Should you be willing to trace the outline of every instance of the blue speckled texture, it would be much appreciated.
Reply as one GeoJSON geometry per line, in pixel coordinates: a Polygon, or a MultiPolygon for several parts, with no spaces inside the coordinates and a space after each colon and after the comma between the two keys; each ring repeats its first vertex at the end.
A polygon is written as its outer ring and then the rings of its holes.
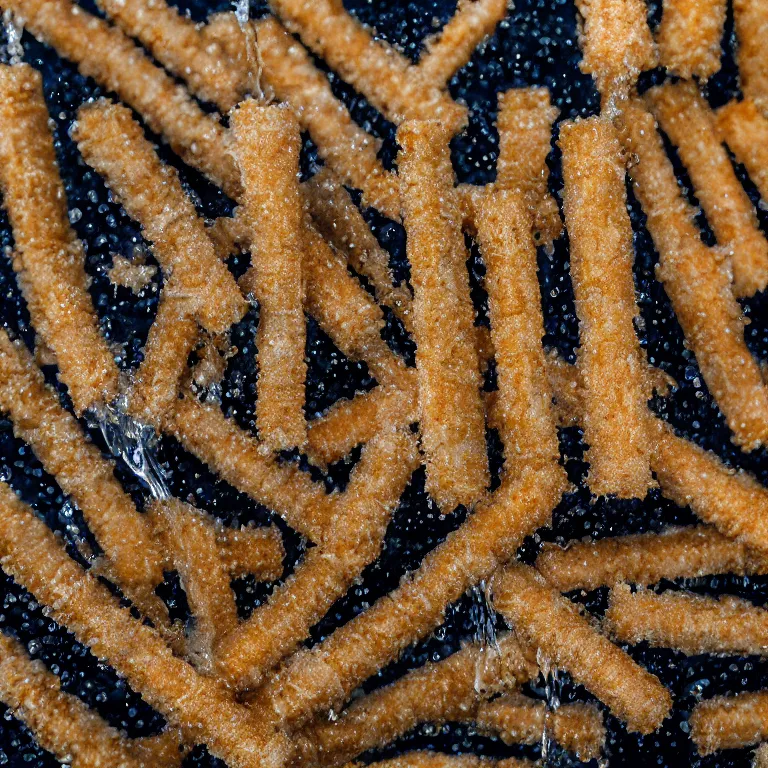
{"type": "MultiPolygon", "coordinates": [[[[458,180],[482,184],[493,179],[497,150],[495,127],[496,93],[513,86],[548,85],[563,118],[596,113],[600,105],[590,79],[579,72],[573,0],[518,0],[515,10],[449,85],[453,96],[466,102],[471,111],[470,128],[453,142],[458,180]]],[[[56,126],[57,148],[76,230],[87,246],[87,269],[93,280],[91,290],[106,334],[117,347],[121,367],[135,367],[157,304],[159,278],[137,298],[126,289],[112,287],[105,275],[113,253],[129,254],[142,243],[136,227],[109,197],[99,177],[83,165],[67,133],[79,104],[102,91],[42,46],[25,35],[26,59],[44,72],[46,98],[56,126]]],[[[748,766],[749,750],[723,752],[703,760],[697,757],[687,736],[687,718],[698,697],[768,686],[768,665],[756,658],[686,657],[678,653],[639,646],[629,652],[670,686],[676,702],[674,712],[658,732],[644,738],[629,734],[610,715],[607,754],[610,766],[748,766]]],[[[747,456],[735,449],[706,389],[660,285],[652,278],[656,258],[638,206],[630,196],[637,251],[635,274],[643,321],[640,332],[650,360],[676,378],[681,386],[655,407],[688,437],[717,452],[731,465],[746,468],[768,484],[768,457],[764,449],[747,456]]],[[[129,687],[43,614],[32,597],[0,575],[0,628],[24,641],[32,654],[61,675],[64,689],[79,696],[131,736],[155,733],[164,722],[129,687]]],[[[580,489],[565,497],[555,513],[553,526],[526,542],[520,556],[532,560],[540,542],[658,530],[666,525],[693,523],[693,515],[652,492],[644,502],[590,501],[582,480],[585,474],[579,430],[567,429],[560,434],[570,478],[580,489]]],[[[396,585],[401,577],[464,518],[460,511],[441,520],[423,491],[423,472],[417,472],[389,529],[383,555],[312,633],[315,642],[396,585]]],[[[0,474],[71,543],[81,536],[94,543],[80,515],[26,447],[14,438],[9,421],[0,418],[0,474]]],[[[229,523],[267,522],[270,513],[220,481],[168,438],[157,447],[173,493],[199,505],[229,523]]],[[[452,0],[347,0],[347,7],[412,58],[418,58],[422,38],[443,23],[455,10],[452,0]]],[[[347,362],[314,323],[310,322],[308,414],[311,418],[338,398],[373,385],[364,365],[347,362]]],[[[572,360],[578,333],[568,272],[568,244],[563,238],[550,256],[540,252],[539,263],[547,342],[572,360]]],[[[490,620],[482,593],[475,589],[450,610],[443,627],[365,685],[369,689],[388,682],[407,669],[448,654],[490,620]]],[[[240,352],[231,360],[223,387],[223,407],[245,427],[253,428],[255,314],[251,314],[233,330],[233,340],[240,352]]],[[[412,748],[537,757],[538,747],[507,747],[462,726],[421,727],[378,755],[387,757],[412,748]]],[[[0,722],[0,765],[46,768],[58,763],[36,746],[26,729],[7,714],[0,722]]],[[[0,261],[2,323],[31,345],[34,337],[7,258],[0,261]]],[[[390,165],[396,153],[392,127],[336,77],[332,85],[361,124],[384,139],[381,158],[390,165]]],[[[768,578],[717,577],[687,581],[685,587],[708,594],[735,593],[762,605],[768,600],[768,578]]],[[[748,315],[747,342],[759,359],[768,360],[768,297],[761,294],[743,304],[748,315]]],[[[201,212],[209,218],[230,211],[230,203],[187,168],[179,167],[186,185],[195,191],[201,212]]],[[[396,272],[407,275],[402,228],[373,214],[368,217],[382,243],[391,251],[396,272]]],[[[539,680],[528,692],[543,698],[557,696],[562,702],[590,697],[560,673],[554,681],[539,680]]],[[[737,91],[737,78],[732,56],[726,55],[723,70],[708,84],[712,105],[721,105],[737,91]]],[[[272,587],[243,580],[237,584],[239,607],[245,616],[272,587]]],[[[185,600],[173,573],[163,589],[176,615],[185,615],[185,600]]],[[[412,357],[412,345],[393,321],[386,332],[395,347],[412,357]]],[[[125,466],[118,467],[120,479],[141,504],[146,493],[125,466]]],[[[196,20],[227,5],[194,0],[185,6],[196,20]]],[[[349,461],[332,468],[326,483],[343,486],[350,471],[349,461]]],[[[606,595],[600,591],[578,599],[598,615],[604,608],[606,595]]],[[[218,764],[198,747],[185,764],[199,767],[218,764]]],[[[288,532],[288,570],[302,553],[298,538],[288,532]]],[[[546,758],[551,765],[573,765],[569,756],[554,748],[546,758]]],[[[552,190],[561,189],[558,152],[552,150],[552,190]]],[[[0,247],[13,243],[6,220],[0,215],[0,247]]],[[[309,172],[316,158],[308,139],[303,167],[309,172]]],[[[731,52],[733,24],[729,16],[724,43],[731,52]]],[[[664,77],[657,71],[643,76],[644,87],[664,77]]],[[[475,279],[475,296],[482,314],[484,296],[475,279]]],[[[474,253],[471,267],[476,279],[483,269],[474,253]]],[[[494,467],[500,464],[498,447],[492,439],[494,467]]],[[[247,260],[240,258],[231,267],[241,273],[247,260]]],[[[757,193],[739,169],[755,204],[757,193]]],[[[649,9],[653,22],[659,21],[655,2],[649,9]]],[[[702,215],[703,237],[712,241],[702,215]]],[[[762,226],[768,224],[768,213],[760,211],[762,226]]],[[[179,166],[166,149],[162,155],[179,166]]]]}

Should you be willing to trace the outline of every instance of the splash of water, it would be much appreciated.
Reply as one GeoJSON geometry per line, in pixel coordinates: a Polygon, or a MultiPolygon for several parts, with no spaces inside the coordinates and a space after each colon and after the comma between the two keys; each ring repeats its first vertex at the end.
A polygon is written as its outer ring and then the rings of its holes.
{"type": "MultiPolygon", "coordinates": [[[[480,648],[492,647],[498,654],[502,653],[498,643],[494,620],[494,614],[490,606],[487,590],[487,585],[485,581],[481,581],[478,585],[473,586],[470,591],[472,602],[470,609],[470,618],[475,628],[475,639],[480,648]]],[[[474,688],[478,693],[482,692],[486,685],[486,672],[483,661],[485,654],[479,654],[475,672],[474,688]]]]}
{"type": "Polygon", "coordinates": [[[5,39],[5,44],[0,47],[0,61],[5,61],[12,65],[20,64],[23,60],[24,54],[24,50],[21,39],[23,28],[10,10],[6,9],[3,13],[2,17],[5,39]]]}
{"type": "Polygon", "coordinates": [[[255,30],[250,21],[250,0],[234,0],[234,13],[243,34],[245,46],[245,53],[248,72],[248,89],[252,96],[262,103],[267,99],[261,84],[262,62],[256,39],[255,30]]]}
{"type": "Polygon", "coordinates": [[[542,765],[549,765],[548,760],[555,742],[553,733],[550,724],[550,715],[560,707],[560,686],[559,671],[539,649],[537,649],[536,660],[545,682],[544,689],[547,709],[541,743],[542,765]]]}

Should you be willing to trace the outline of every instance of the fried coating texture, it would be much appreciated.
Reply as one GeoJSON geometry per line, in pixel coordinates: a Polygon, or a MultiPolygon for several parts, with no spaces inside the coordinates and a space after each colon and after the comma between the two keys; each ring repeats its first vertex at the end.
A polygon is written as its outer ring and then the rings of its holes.
{"type": "Polygon", "coordinates": [[[691,736],[700,754],[704,756],[723,749],[737,749],[755,744],[768,738],[768,690],[749,693],[741,693],[731,696],[719,696],[703,701],[696,705],[690,718],[691,736]]]}
{"type": "Polygon", "coordinates": [[[733,9],[735,28],[738,43],[736,53],[741,89],[745,97],[752,100],[765,115],[768,110],[768,54],[765,47],[765,41],[768,34],[768,7],[760,0],[734,0],[733,9]]]}

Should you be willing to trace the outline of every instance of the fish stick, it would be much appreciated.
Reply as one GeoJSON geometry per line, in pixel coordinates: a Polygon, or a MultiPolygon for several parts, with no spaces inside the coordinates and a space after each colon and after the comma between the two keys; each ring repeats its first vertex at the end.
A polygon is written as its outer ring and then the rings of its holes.
{"type": "Polygon", "coordinates": [[[507,15],[509,0],[459,0],[455,13],[437,34],[427,39],[417,67],[418,72],[425,81],[441,88],[447,84],[458,70],[468,63],[476,47],[492,34],[498,23],[507,15]]]}
{"type": "Polygon", "coordinates": [[[737,41],[736,58],[738,66],[741,89],[745,97],[752,100],[764,114],[768,113],[768,56],[764,44],[768,30],[768,10],[762,0],[733,0],[733,11],[737,41]]]}
{"type": "Polygon", "coordinates": [[[405,57],[383,41],[374,39],[370,32],[347,11],[340,0],[272,0],[271,7],[291,32],[298,34],[306,46],[320,57],[389,120],[398,125],[408,119],[435,119],[443,121],[453,135],[466,122],[466,109],[456,104],[444,90],[427,81],[405,57]]]}
{"type": "Polygon", "coordinates": [[[562,592],[577,590],[588,591],[625,582],[641,585],[652,585],[664,579],[693,578],[713,574],[725,574],[750,575],[764,572],[768,566],[758,558],[741,542],[730,539],[711,527],[702,525],[682,528],[669,528],[659,533],[647,533],[572,542],[562,548],[554,544],[545,544],[534,565],[551,586],[562,592]]]}
{"type": "Polygon", "coordinates": [[[141,768],[146,764],[132,754],[129,741],[78,698],[61,690],[59,678],[47,669],[42,662],[32,660],[21,643],[0,632],[0,701],[8,707],[10,712],[28,727],[39,745],[50,752],[59,760],[76,768],[102,768],[107,765],[116,768],[141,768]]]}
{"type": "Polygon", "coordinates": [[[143,762],[144,768],[151,766],[156,766],[164,768],[179,768],[191,749],[190,745],[183,743],[181,739],[181,730],[170,727],[167,728],[158,735],[136,738],[129,742],[131,750],[143,762]]]}
{"type": "Polygon", "coordinates": [[[549,171],[546,160],[551,149],[552,127],[558,113],[558,109],[551,105],[549,90],[545,88],[515,88],[499,93],[498,100],[497,126],[499,137],[499,151],[495,184],[496,188],[517,190],[522,196],[533,218],[534,231],[542,243],[550,243],[562,233],[562,223],[556,201],[548,191],[549,171]]]}
{"type": "Polygon", "coordinates": [[[182,446],[234,487],[285,518],[290,526],[314,542],[320,540],[332,517],[333,497],[326,494],[321,484],[314,482],[293,464],[282,464],[265,453],[253,437],[224,415],[218,407],[200,403],[191,393],[182,391],[182,396],[178,399],[165,428],[182,446]]]}
{"type": "Polygon", "coordinates": [[[646,97],[663,130],[676,147],[680,158],[686,167],[696,194],[718,241],[728,254],[733,274],[733,290],[737,297],[749,296],[764,289],[768,283],[768,242],[760,230],[756,213],[743,187],[737,178],[727,154],[717,137],[712,114],[695,83],[681,83],[656,87],[647,92],[646,97]]]}
{"type": "Polygon", "coordinates": [[[0,330],[0,408],[11,418],[15,434],[29,445],[47,472],[54,477],[61,488],[77,505],[108,559],[116,581],[137,606],[160,626],[168,624],[168,614],[164,603],[152,592],[163,581],[163,555],[153,539],[147,521],[137,510],[130,496],[125,493],[113,473],[113,465],[85,435],[76,419],[61,407],[57,394],[46,385],[41,371],[34,363],[30,354],[20,342],[12,343],[5,331],[0,330]]]}
{"type": "Polygon", "coordinates": [[[339,706],[357,686],[399,655],[406,648],[424,637],[442,622],[446,607],[456,600],[471,586],[490,576],[499,565],[510,557],[526,536],[547,523],[566,486],[563,469],[555,465],[534,470],[525,468],[518,477],[505,481],[488,501],[478,506],[462,525],[426,556],[419,568],[402,581],[399,587],[308,651],[298,651],[284,669],[266,683],[257,695],[255,705],[265,711],[272,711],[279,720],[298,728],[316,713],[339,706]]]}
{"type": "Polygon", "coordinates": [[[759,367],[744,342],[744,325],[741,310],[732,293],[728,273],[713,250],[703,244],[693,220],[694,210],[681,196],[671,163],[667,157],[653,118],[638,99],[626,101],[619,121],[621,137],[627,151],[638,160],[630,169],[635,192],[647,216],[647,226],[660,257],[657,276],[665,288],[689,346],[696,356],[704,380],[726,419],[732,433],[732,440],[744,450],[751,451],[768,438],[768,389],[763,383],[759,367]]]}
{"type": "Polygon", "coordinates": [[[202,221],[197,215],[192,202],[183,189],[176,170],[160,161],[154,149],[126,107],[104,100],[80,108],[73,136],[85,161],[98,172],[129,215],[141,225],[144,237],[152,243],[152,251],[166,277],[173,276],[176,293],[189,301],[190,311],[206,329],[212,332],[223,332],[244,316],[248,306],[226,266],[217,258],[202,221]]]}
{"type": "Polygon", "coordinates": [[[311,217],[319,233],[340,252],[345,254],[352,269],[367,279],[374,290],[377,302],[391,309],[408,331],[412,332],[412,293],[405,282],[395,285],[387,251],[380,245],[346,190],[332,172],[323,167],[302,188],[309,205],[311,217]]]}
{"type": "Polygon", "coordinates": [[[581,71],[592,76],[603,99],[610,107],[627,96],[636,83],[640,72],[655,67],[657,63],[657,55],[651,31],[648,25],[646,4],[640,0],[576,0],[576,6],[580,17],[579,42],[584,56],[580,64],[581,71]]]}
{"type": "Polygon", "coordinates": [[[563,153],[564,207],[566,226],[569,235],[571,275],[579,324],[578,366],[584,383],[584,438],[589,447],[585,458],[590,464],[588,483],[593,495],[613,494],[621,498],[644,498],[652,484],[644,373],[647,366],[634,330],[634,323],[639,316],[632,269],[634,259],[633,234],[626,203],[624,158],[615,130],[607,118],[592,118],[564,124],[560,132],[560,144],[563,153]]]}
{"type": "Polygon", "coordinates": [[[196,660],[198,669],[210,671],[213,650],[219,641],[238,626],[238,617],[234,594],[230,584],[230,576],[218,542],[216,529],[211,520],[195,508],[176,499],[171,499],[153,502],[150,512],[155,522],[155,531],[169,551],[187,597],[190,610],[195,622],[194,633],[189,649],[196,660]]]}
{"type": "MultiPolygon", "coordinates": [[[[376,768],[541,768],[542,764],[538,762],[514,758],[495,760],[470,754],[447,754],[423,751],[407,752],[400,756],[370,764],[376,768]]],[[[350,764],[345,768],[353,768],[354,764],[350,764]]]]}
{"type": "Polygon", "coordinates": [[[727,0],[664,0],[662,19],[655,36],[659,55],[659,62],[670,73],[689,80],[695,76],[702,81],[706,81],[721,69],[721,44],[726,13],[727,0]]]}
{"type": "Polygon", "coordinates": [[[133,618],[127,609],[121,608],[109,591],[71,559],[49,528],[3,482],[0,486],[0,560],[3,570],[48,608],[53,619],[67,628],[99,658],[107,662],[149,703],[175,724],[195,733],[211,752],[236,768],[284,765],[289,748],[284,737],[272,732],[245,707],[235,703],[223,685],[200,675],[186,662],[177,657],[154,630],[133,618]]]}
{"type": "Polygon", "coordinates": [[[758,189],[764,203],[768,200],[768,119],[762,114],[753,101],[745,99],[740,102],[733,101],[716,111],[716,126],[721,139],[727,144],[739,163],[745,166],[751,179],[758,189]]]}
{"type": "Polygon", "coordinates": [[[75,63],[82,74],[91,77],[106,89],[117,94],[119,98],[138,113],[154,133],[161,134],[180,157],[234,197],[240,192],[239,176],[231,154],[229,133],[212,117],[204,113],[183,87],[156,65],[122,32],[68,0],[4,0],[4,8],[10,10],[37,39],[53,47],[59,55],[75,63]]]}
{"type": "Polygon", "coordinates": [[[512,633],[499,637],[496,645],[472,643],[441,661],[428,663],[409,672],[393,683],[354,700],[341,716],[333,721],[321,716],[302,731],[294,735],[297,766],[339,766],[370,749],[382,747],[394,741],[421,723],[439,723],[462,720],[476,711],[481,701],[532,679],[538,675],[538,667],[526,655],[512,633]]]}
{"type": "Polygon", "coordinates": [[[720,696],[700,702],[695,706],[689,721],[691,737],[701,755],[707,755],[720,750],[746,747],[768,739],[768,690],[749,693],[741,693],[731,696],[720,696]]]}
{"type": "Polygon", "coordinates": [[[576,606],[553,590],[533,568],[519,564],[509,564],[496,575],[491,585],[494,608],[515,627],[516,634],[527,644],[538,649],[553,664],[569,672],[574,681],[583,685],[609,707],[615,716],[622,720],[630,731],[647,734],[655,730],[669,713],[672,702],[670,694],[657,678],[636,663],[623,651],[598,632],[578,611],[576,606]]]}
{"type": "Polygon", "coordinates": [[[216,531],[220,552],[226,567],[232,578],[240,578],[249,574],[254,576],[257,581],[273,581],[279,578],[283,571],[283,563],[285,552],[279,531],[274,527],[245,527],[234,529],[217,526],[216,531]]]}
{"type": "Polygon", "coordinates": [[[635,644],[644,641],[655,647],[673,648],[686,654],[720,653],[746,655],[766,655],[768,651],[768,611],[757,607],[751,602],[728,595],[715,598],[684,592],[667,591],[661,594],[645,589],[633,593],[628,585],[619,585],[612,589],[603,625],[613,638],[626,643],[635,644]]]}
{"type": "Polygon", "coordinates": [[[269,17],[256,23],[257,42],[263,69],[263,79],[274,91],[277,98],[291,104],[296,111],[302,129],[307,131],[318,149],[318,153],[325,163],[336,172],[345,183],[362,191],[364,203],[375,208],[391,219],[400,220],[399,192],[395,175],[385,170],[377,155],[379,142],[354,122],[345,105],[333,94],[327,76],[315,66],[306,50],[273,18],[269,17]]]}
{"type": "Polygon", "coordinates": [[[306,367],[305,357],[306,329],[302,280],[303,214],[297,177],[301,144],[299,125],[290,108],[261,104],[249,99],[232,114],[232,127],[235,137],[235,152],[242,175],[244,220],[249,229],[252,246],[252,265],[239,284],[246,293],[255,297],[259,304],[259,321],[256,340],[258,368],[256,423],[261,442],[275,452],[302,446],[306,440],[306,424],[304,415],[306,367]]]}
{"type": "Polygon", "coordinates": [[[164,67],[176,76],[185,79],[193,93],[203,100],[215,104],[226,113],[241,100],[248,87],[247,78],[230,61],[221,47],[204,38],[192,20],[161,0],[99,0],[99,8],[129,36],[138,39],[164,67]]]}
{"type": "Polygon", "coordinates": [[[545,369],[545,355],[542,343],[544,328],[534,242],[530,236],[530,217],[521,196],[512,191],[490,190],[481,200],[476,213],[478,243],[487,271],[485,283],[488,292],[491,333],[495,354],[499,396],[499,431],[504,447],[506,472],[517,473],[524,466],[536,466],[557,463],[559,450],[550,388],[545,369]]]}
{"type": "Polygon", "coordinates": [[[768,768],[768,743],[763,743],[753,752],[753,760],[750,768],[768,768]]]}
{"type": "Polygon", "coordinates": [[[34,325],[38,333],[55,355],[61,381],[66,385],[78,415],[113,400],[118,392],[118,369],[99,328],[99,322],[87,289],[83,246],[70,227],[65,191],[59,174],[47,107],[43,95],[41,75],[25,63],[12,66],[0,66],[0,186],[6,211],[13,231],[15,245],[11,258],[34,325]]]}
{"type": "Polygon", "coordinates": [[[367,444],[345,492],[336,498],[335,518],[321,542],[307,553],[303,562],[282,586],[242,624],[224,637],[216,649],[217,665],[220,674],[238,688],[255,687],[280,660],[292,652],[309,634],[310,628],[317,623],[378,555],[392,514],[412,473],[420,462],[415,437],[405,430],[383,432],[367,444]]]}
{"type": "Polygon", "coordinates": [[[506,744],[541,744],[543,739],[550,738],[584,762],[599,757],[605,743],[605,728],[600,711],[593,705],[580,703],[566,704],[550,711],[546,702],[512,693],[481,704],[471,719],[479,731],[497,735],[506,744]]]}
{"type": "Polygon", "coordinates": [[[416,363],[419,381],[419,407],[421,439],[427,460],[427,490],[446,513],[461,504],[470,506],[480,498],[489,482],[478,360],[473,338],[473,310],[469,293],[469,279],[465,264],[467,257],[454,193],[448,131],[437,121],[410,121],[399,127],[397,137],[401,147],[398,162],[412,284],[414,288],[413,320],[415,340],[417,344],[416,363]]]}

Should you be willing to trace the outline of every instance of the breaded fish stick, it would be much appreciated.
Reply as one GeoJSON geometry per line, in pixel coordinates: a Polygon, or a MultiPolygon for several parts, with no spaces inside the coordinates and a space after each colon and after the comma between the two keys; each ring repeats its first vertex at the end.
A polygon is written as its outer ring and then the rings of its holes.
{"type": "Polygon", "coordinates": [[[110,664],[150,704],[176,724],[196,734],[214,755],[226,761],[234,768],[251,768],[284,765],[289,747],[284,737],[272,732],[242,705],[236,704],[222,685],[200,675],[186,662],[175,656],[155,631],[132,617],[96,579],[73,561],[49,528],[3,482],[0,486],[0,558],[3,570],[48,608],[53,619],[67,628],[99,658],[110,664]]]}
{"type": "Polygon", "coordinates": [[[551,586],[562,592],[577,590],[591,590],[624,582],[650,586],[663,579],[694,578],[711,574],[730,574],[746,575],[764,572],[768,567],[768,563],[762,563],[740,542],[728,538],[709,526],[692,526],[683,528],[669,528],[659,533],[648,533],[571,542],[564,549],[554,544],[545,544],[534,565],[551,586]]]}
{"type": "Polygon", "coordinates": [[[548,191],[549,170],[546,161],[551,149],[552,127],[558,113],[558,109],[551,105],[549,91],[545,88],[515,88],[499,93],[498,101],[497,127],[499,136],[499,151],[495,186],[499,188],[517,190],[521,195],[532,216],[534,231],[538,233],[541,242],[550,243],[562,233],[562,223],[556,201],[548,191]]]}
{"type": "Polygon", "coordinates": [[[444,87],[457,71],[467,63],[478,45],[495,31],[497,24],[507,15],[509,0],[459,0],[455,13],[437,34],[427,39],[417,67],[418,72],[426,82],[440,88],[444,87]]]}
{"type": "Polygon", "coordinates": [[[379,244],[359,210],[338,178],[326,168],[322,168],[302,187],[315,226],[324,239],[345,255],[352,269],[369,281],[374,290],[377,302],[390,308],[410,333],[412,329],[412,293],[405,282],[395,285],[387,251],[379,244]]]}
{"type": "Polygon", "coordinates": [[[304,415],[306,367],[305,357],[306,335],[302,273],[304,215],[299,190],[299,155],[301,143],[298,121],[290,108],[272,105],[262,105],[251,99],[242,103],[232,116],[236,158],[242,174],[244,220],[249,229],[253,264],[239,283],[246,293],[254,296],[259,304],[259,322],[256,336],[258,368],[256,423],[261,442],[275,452],[302,446],[306,440],[306,423],[304,415]]]}
{"type": "Polygon", "coordinates": [[[614,494],[621,498],[644,498],[653,481],[650,466],[650,447],[644,376],[647,365],[634,329],[634,321],[639,317],[632,268],[634,259],[633,234],[626,203],[624,156],[615,130],[607,118],[591,118],[562,125],[560,133],[564,186],[564,210],[570,245],[570,264],[579,329],[578,367],[584,383],[584,438],[589,447],[585,458],[590,464],[588,483],[593,495],[614,494]]]}
{"type": "Polygon", "coordinates": [[[641,0],[576,0],[576,6],[581,18],[579,41],[584,56],[580,65],[583,73],[591,74],[603,99],[609,106],[628,95],[641,72],[656,66],[657,56],[652,35],[648,25],[646,4],[641,0]]]}
{"type": "Polygon", "coordinates": [[[248,83],[244,73],[238,70],[221,47],[204,38],[192,20],[161,0],[99,0],[98,4],[102,11],[128,35],[139,40],[163,66],[176,76],[187,81],[192,91],[204,101],[212,102],[226,113],[241,100],[247,89],[248,83]]]}
{"type": "Polygon", "coordinates": [[[605,728],[602,715],[594,705],[580,703],[566,704],[550,711],[546,702],[513,693],[481,704],[470,719],[480,731],[499,736],[500,740],[506,744],[541,744],[543,739],[550,737],[565,749],[574,753],[582,762],[600,757],[605,741],[605,728]]]}
{"type": "Polygon", "coordinates": [[[265,454],[253,437],[224,415],[218,407],[201,404],[190,392],[184,392],[169,416],[166,430],[179,441],[184,448],[205,463],[228,483],[285,518],[289,525],[313,541],[319,541],[330,522],[332,511],[331,497],[326,494],[322,486],[311,481],[309,476],[291,464],[281,464],[265,454]]]}
{"type": "Polygon", "coordinates": [[[499,637],[497,645],[471,643],[452,655],[438,662],[428,663],[409,672],[393,683],[356,700],[334,721],[320,716],[304,730],[294,735],[297,766],[339,766],[370,749],[383,747],[421,723],[441,723],[453,720],[461,721],[476,711],[478,703],[504,690],[509,690],[537,676],[538,670],[511,633],[499,637]]]}
{"type": "Polygon", "coordinates": [[[340,0],[272,0],[271,8],[283,21],[290,31],[298,34],[307,47],[323,59],[388,119],[398,125],[406,119],[437,119],[449,126],[451,134],[460,128],[466,118],[466,110],[451,100],[447,92],[426,80],[409,62],[407,58],[382,41],[374,39],[370,32],[347,11],[340,0]]]}
{"type": "Polygon", "coordinates": [[[87,289],[83,247],[70,227],[66,195],[59,173],[40,74],[29,65],[19,64],[12,66],[0,65],[0,188],[14,237],[13,264],[34,325],[38,333],[55,355],[61,381],[66,384],[78,415],[113,400],[118,392],[118,369],[99,329],[99,322],[87,289]]]}
{"type": "Polygon", "coordinates": [[[77,505],[109,561],[111,570],[118,584],[140,609],[161,625],[168,623],[167,608],[152,591],[163,579],[163,556],[152,536],[147,520],[137,510],[131,498],[122,488],[113,473],[113,465],[85,435],[76,419],[60,405],[57,394],[46,385],[42,374],[21,342],[12,342],[4,331],[0,329],[0,409],[8,415],[13,423],[15,434],[29,445],[45,469],[77,505]]]}
{"type": "Polygon", "coordinates": [[[559,452],[551,392],[545,369],[545,355],[542,343],[544,329],[534,243],[530,235],[530,218],[520,195],[512,191],[490,190],[480,199],[475,218],[479,246],[487,271],[485,283],[488,291],[492,339],[495,352],[498,387],[499,422],[497,427],[504,446],[506,473],[515,474],[523,468],[557,463],[559,452]]]}
{"type": "Polygon", "coordinates": [[[751,179],[757,187],[764,202],[768,201],[768,119],[762,114],[753,101],[746,99],[740,102],[732,101],[716,112],[716,123],[721,140],[726,143],[735,156],[737,161],[745,166],[751,179]]]}
{"type": "Polygon", "coordinates": [[[384,431],[366,445],[361,459],[354,469],[348,488],[335,501],[335,517],[322,541],[307,553],[301,565],[271,596],[267,602],[255,609],[251,617],[223,638],[216,651],[219,674],[238,688],[255,687],[278,662],[293,651],[309,635],[309,631],[325,614],[337,599],[341,598],[366,567],[378,557],[388,524],[409,479],[419,462],[418,447],[412,434],[405,430],[384,431]]]}
{"type": "Polygon", "coordinates": [[[768,612],[748,601],[727,595],[716,598],[684,592],[667,591],[661,594],[644,589],[633,593],[628,585],[619,585],[611,591],[609,607],[604,617],[604,626],[613,638],[633,645],[645,640],[653,647],[673,648],[686,654],[720,653],[746,655],[768,655],[768,612]]]}
{"type": "Polygon", "coordinates": [[[145,238],[151,242],[153,253],[167,278],[172,275],[176,294],[189,300],[190,313],[195,316],[203,327],[212,332],[223,332],[244,316],[248,306],[226,266],[216,256],[213,245],[207,236],[203,220],[197,216],[193,203],[184,191],[175,169],[161,162],[140,126],[126,107],[104,100],[80,108],[73,136],[85,161],[99,173],[130,216],[140,224],[145,238]]]}
{"type": "Polygon", "coordinates": [[[696,705],[690,718],[691,735],[700,755],[707,755],[719,750],[743,748],[768,739],[768,691],[759,691],[752,693],[740,693],[733,696],[719,696],[703,701],[696,705]]]}
{"type": "Polygon", "coordinates": [[[397,136],[401,148],[398,160],[411,282],[414,288],[413,323],[417,346],[416,361],[419,380],[419,417],[422,443],[427,459],[427,490],[446,514],[462,503],[469,507],[480,498],[489,482],[484,420],[477,353],[474,344],[473,315],[466,264],[467,257],[453,184],[448,131],[437,121],[408,121],[399,128],[397,136]]]}
{"type": "Polygon", "coordinates": [[[273,581],[279,578],[283,570],[283,561],[285,553],[280,534],[276,527],[245,527],[235,529],[216,526],[217,539],[225,565],[232,578],[240,578],[249,574],[253,575],[257,581],[273,581]]]}
{"type": "Polygon", "coordinates": [[[742,312],[731,291],[729,276],[715,253],[703,244],[693,220],[694,211],[681,195],[671,163],[667,157],[652,116],[636,98],[624,103],[620,120],[622,139],[626,150],[638,159],[630,169],[635,192],[647,216],[647,226],[660,257],[657,275],[669,296],[689,346],[695,354],[703,376],[733,434],[732,440],[744,450],[751,451],[768,438],[768,389],[763,382],[759,367],[744,342],[742,312]]]}
{"type": "Polygon", "coordinates": [[[509,564],[495,576],[492,585],[493,605],[515,628],[515,632],[526,643],[536,648],[553,664],[569,672],[575,682],[582,684],[608,706],[615,715],[626,723],[628,730],[647,734],[655,730],[669,713],[672,702],[670,694],[657,678],[637,664],[623,651],[598,632],[579,613],[576,606],[553,590],[533,568],[519,564],[509,564]]]}
{"type": "Polygon", "coordinates": [[[425,636],[441,623],[446,607],[459,598],[469,587],[490,576],[499,565],[510,557],[526,535],[546,524],[565,487],[565,478],[561,468],[555,465],[535,470],[524,468],[519,477],[506,480],[487,502],[478,506],[466,521],[441,544],[427,555],[418,569],[403,580],[398,588],[309,650],[297,653],[281,672],[268,682],[258,694],[257,703],[286,723],[298,727],[317,713],[340,705],[357,686],[399,655],[407,647],[425,636]]]}
{"type": "Polygon", "coordinates": [[[201,172],[232,196],[239,194],[239,178],[230,150],[229,134],[213,117],[206,115],[183,88],[157,66],[123,33],[69,0],[4,0],[3,7],[10,10],[35,37],[53,47],[63,57],[76,63],[82,74],[91,77],[141,115],[151,130],[164,136],[174,151],[187,163],[201,172]]]}
{"type": "Polygon", "coordinates": [[[741,89],[745,97],[752,100],[764,114],[768,113],[768,53],[765,47],[765,40],[768,33],[768,8],[762,0],[734,0],[733,9],[736,35],[738,43],[736,54],[739,71],[741,89]]]}
{"type": "Polygon", "coordinates": [[[695,84],[682,82],[656,87],[647,92],[646,98],[662,128],[674,145],[691,178],[696,196],[704,210],[718,242],[728,254],[733,274],[733,290],[737,297],[749,296],[764,289],[768,283],[768,242],[760,230],[756,213],[743,187],[736,176],[728,155],[718,139],[714,124],[714,117],[695,84]]]}
{"type": "Polygon", "coordinates": [[[0,632],[0,701],[8,707],[9,711],[29,728],[39,745],[54,754],[57,759],[76,768],[102,768],[108,765],[117,768],[141,768],[145,764],[132,754],[128,741],[76,696],[61,691],[59,678],[47,669],[41,661],[32,661],[25,648],[17,641],[0,632]]]}
{"type": "Polygon", "coordinates": [[[664,0],[662,20],[656,32],[656,39],[659,55],[659,62],[670,73],[689,80],[695,76],[704,82],[721,69],[721,43],[726,13],[727,0],[664,0]]]}
{"type": "MultiPolygon", "coordinates": [[[[375,768],[541,768],[541,763],[513,758],[509,758],[498,760],[476,756],[471,754],[447,754],[423,751],[407,752],[401,756],[370,764],[375,768]]],[[[353,768],[354,764],[350,764],[345,768],[353,768]]]]}

